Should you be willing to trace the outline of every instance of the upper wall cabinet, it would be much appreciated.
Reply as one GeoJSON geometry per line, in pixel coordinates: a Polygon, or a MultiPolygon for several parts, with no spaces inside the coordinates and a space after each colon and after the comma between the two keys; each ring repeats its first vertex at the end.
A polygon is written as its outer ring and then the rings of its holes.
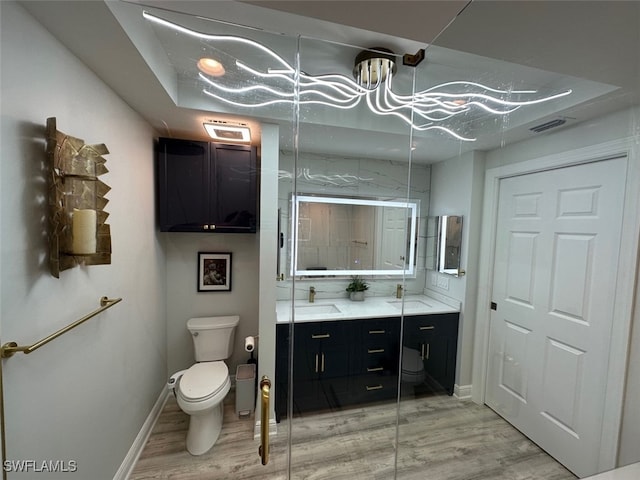
{"type": "Polygon", "coordinates": [[[165,138],[160,138],[158,146],[158,208],[160,231],[182,232],[255,233],[257,224],[258,201],[257,191],[258,179],[257,156],[255,147],[165,138]]]}

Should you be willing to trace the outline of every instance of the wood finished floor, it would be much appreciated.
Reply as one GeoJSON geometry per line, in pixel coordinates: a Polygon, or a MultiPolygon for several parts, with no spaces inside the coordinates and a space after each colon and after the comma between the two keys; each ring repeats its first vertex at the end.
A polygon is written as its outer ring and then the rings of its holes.
{"type": "Polygon", "coordinates": [[[253,479],[284,480],[288,478],[299,480],[568,480],[577,478],[487,407],[441,395],[402,400],[399,408],[393,403],[388,403],[295,417],[290,424],[285,418],[277,427],[277,434],[271,436],[271,456],[268,466],[262,466],[257,451],[259,442],[253,438],[254,418],[238,419],[235,413],[235,399],[232,391],[225,400],[224,424],[220,437],[212,449],[202,456],[192,456],[184,449],[189,417],[181,411],[172,395],[168,400],[131,475],[129,480],[160,479],[193,480],[248,480],[253,479]],[[396,442],[398,446],[396,478],[394,476],[396,442]],[[287,459],[293,458],[289,477],[287,459]],[[292,439],[291,451],[287,446],[290,435],[292,439]]]}

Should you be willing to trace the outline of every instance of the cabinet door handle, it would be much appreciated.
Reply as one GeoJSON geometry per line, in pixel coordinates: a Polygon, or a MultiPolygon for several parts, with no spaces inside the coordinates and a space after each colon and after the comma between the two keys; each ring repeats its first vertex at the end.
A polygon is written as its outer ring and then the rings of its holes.
{"type": "Polygon", "coordinates": [[[318,354],[316,354],[315,357],[315,373],[318,373],[318,354]]]}
{"type": "Polygon", "coordinates": [[[427,326],[421,326],[420,325],[419,330],[431,330],[435,329],[435,326],[431,325],[427,326]]]}
{"type": "Polygon", "coordinates": [[[426,358],[428,361],[430,354],[430,344],[426,344],[426,358]]]}
{"type": "Polygon", "coordinates": [[[421,359],[424,360],[425,358],[425,344],[421,344],[421,359]]]}
{"type": "Polygon", "coordinates": [[[377,385],[371,386],[367,385],[366,388],[367,391],[370,391],[379,390],[383,388],[383,386],[379,384],[377,385]]]}
{"type": "Polygon", "coordinates": [[[324,373],[325,369],[325,356],[323,352],[321,355],[321,372],[324,373]]]}
{"type": "Polygon", "coordinates": [[[368,354],[381,353],[382,353],[386,350],[382,349],[369,349],[367,350],[368,354]]]}
{"type": "Polygon", "coordinates": [[[329,338],[330,336],[330,334],[312,334],[311,337],[313,339],[318,339],[329,338]]]}
{"type": "Polygon", "coordinates": [[[382,367],[368,367],[367,370],[367,372],[373,372],[382,371],[385,369],[382,367]]]}
{"type": "Polygon", "coordinates": [[[369,334],[384,334],[385,332],[385,330],[369,330],[369,334]]]}

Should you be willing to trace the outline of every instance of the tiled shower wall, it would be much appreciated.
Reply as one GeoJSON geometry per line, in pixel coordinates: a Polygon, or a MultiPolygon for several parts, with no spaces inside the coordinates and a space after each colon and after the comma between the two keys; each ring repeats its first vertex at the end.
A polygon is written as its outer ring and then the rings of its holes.
{"type": "MultiPolygon", "coordinates": [[[[349,158],[306,153],[299,153],[295,187],[300,194],[319,194],[333,196],[351,196],[359,198],[388,198],[419,200],[418,240],[416,260],[416,276],[405,278],[405,294],[420,294],[424,291],[426,272],[425,266],[426,256],[427,217],[429,210],[430,178],[430,167],[426,165],[411,165],[407,162],[390,161],[366,158],[349,158]]],[[[291,298],[290,256],[291,246],[291,197],[293,189],[293,169],[294,159],[293,152],[280,152],[278,203],[281,217],[281,226],[285,241],[280,256],[280,271],[285,274],[285,280],[277,283],[278,300],[287,300],[291,298]]],[[[295,284],[295,299],[306,299],[311,285],[316,289],[316,298],[340,298],[348,296],[345,289],[349,282],[349,278],[315,278],[303,279],[297,278],[295,284]]],[[[402,277],[366,277],[370,286],[367,296],[386,296],[395,294],[396,283],[402,283],[402,277]]]]}

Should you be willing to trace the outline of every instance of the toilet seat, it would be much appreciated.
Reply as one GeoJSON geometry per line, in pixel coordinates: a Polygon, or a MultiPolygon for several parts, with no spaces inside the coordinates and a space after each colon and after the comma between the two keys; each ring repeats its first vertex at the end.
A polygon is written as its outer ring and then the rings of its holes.
{"type": "Polygon", "coordinates": [[[186,400],[190,402],[203,401],[215,395],[225,388],[229,380],[229,374],[227,365],[222,361],[216,361],[214,362],[201,362],[193,365],[181,376],[178,386],[179,394],[186,400]]]}

